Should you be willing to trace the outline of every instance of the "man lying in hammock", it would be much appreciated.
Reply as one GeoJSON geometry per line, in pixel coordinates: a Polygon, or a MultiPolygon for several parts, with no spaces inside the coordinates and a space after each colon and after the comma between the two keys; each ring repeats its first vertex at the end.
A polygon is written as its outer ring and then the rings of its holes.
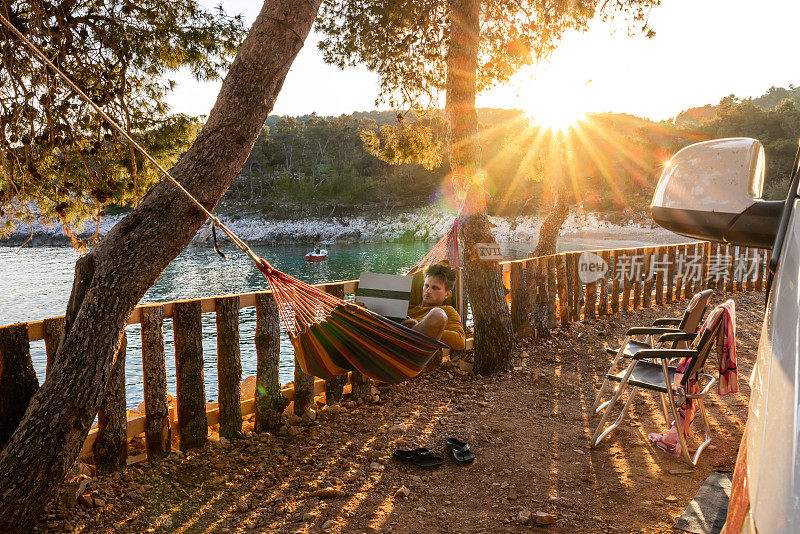
{"type": "Polygon", "coordinates": [[[408,312],[408,317],[402,324],[443,342],[455,350],[463,350],[465,346],[465,333],[463,329],[459,313],[451,306],[444,305],[445,301],[451,296],[456,277],[455,271],[446,264],[438,263],[429,266],[425,271],[425,275],[421,305],[411,307],[408,312]]]}

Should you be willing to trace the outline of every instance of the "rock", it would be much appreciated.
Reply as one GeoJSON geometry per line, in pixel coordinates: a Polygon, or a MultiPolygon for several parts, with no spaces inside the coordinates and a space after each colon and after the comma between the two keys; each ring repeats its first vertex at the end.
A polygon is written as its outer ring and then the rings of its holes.
{"type": "Polygon", "coordinates": [[[322,408],[323,413],[329,415],[335,415],[339,413],[340,413],[341,407],[340,405],[327,405],[322,408]]]}
{"type": "Polygon", "coordinates": [[[533,515],[533,519],[536,524],[542,525],[546,525],[553,524],[556,520],[555,516],[542,511],[538,511],[533,515]]]}
{"type": "Polygon", "coordinates": [[[678,502],[678,498],[674,495],[668,495],[668,496],[664,498],[664,501],[668,503],[674,503],[678,502]]]}
{"type": "Polygon", "coordinates": [[[90,464],[80,463],[79,466],[79,474],[84,475],[90,477],[95,476],[96,470],[94,466],[90,464]]]}
{"type": "Polygon", "coordinates": [[[82,494],[84,495],[79,496],[77,500],[79,504],[83,506],[88,508],[92,508],[93,506],[93,500],[91,496],[87,494],[82,494]]]}
{"type": "Polygon", "coordinates": [[[401,424],[395,424],[388,428],[388,432],[392,433],[395,432],[403,432],[407,431],[407,427],[405,424],[399,423],[401,424]]]}
{"type": "Polygon", "coordinates": [[[411,475],[411,480],[415,482],[422,482],[422,478],[420,476],[416,475],[411,475]]]}
{"type": "Polygon", "coordinates": [[[518,495],[515,489],[511,489],[508,494],[508,497],[506,497],[510,500],[516,500],[518,497],[518,495]]]}
{"type": "Polygon", "coordinates": [[[246,529],[251,530],[256,528],[256,524],[255,521],[251,520],[248,520],[243,523],[243,524],[246,529]]]}
{"type": "Polygon", "coordinates": [[[530,522],[532,515],[531,511],[528,509],[522,509],[518,514],[516,520],[521,524],[526,524],[530,522]]]}
{"type": "Polygon", "coordinates": [[[332,487],[326,487],[326,488],[314,491],[308,495],[308,497],[329,498],[340,498],[345,496],[347,494],[343,491],[332,487]]]}
{"type": "Polygon", "coordinates": [[[256,376],[250,375],[244,379],[240,387],[241,400],[247,399],[254,398],[255,394],[256,380],[256,376]]]}
{"type": "Polygon", "coordinates": [[[237,510],[240,512],[245,512],[249,510],[249,505],[247,501],[246,497],[242,496],[243,497],[240,497],[237,503],[237,510]]]}
{"type": "Polygon", "coordinates": [[[77,506],[79,496],[83,495],[90,478],[84,475],[80,475],[64,486],[61,491],[61,501],[64,506],[68,508],[77,506]]]}
{"type": "Polygon", "coordinates": [[[690,474],[694,473],[694,471],[689,469],[671,469],[670,468],[669,473],[673,475],[690,474]]]}
{"type": "Polygon", "coordinates": [[[426,513],[427,511],[425,507],[419,506],[421,507],[416,508],[416,512],[417,511],[421,513],[426,513]]]}
{"type": "Polygon", "coordinates": [[[377,462],[372,462],[369,467],[371,471],[382,471],[385,467],[385,466],[377,462]]]}
{"type": "Polygon", "coordinates": [[[287,423],[292,426],[294,426],[298,425],[302,422],[302,418],[297,415],[293,413],[290,413],[287,419],[287,423]]]}
{"type": "Polygon", "coordinates": [[[290,436],[295,436],[299,435],[303,431],[301,427],[296,426],[292,426],[288,428],[287,434],[290,436]]]}
{"type": "Polygon", "coordinates": [[[303,514],[303,520],[304,522],[313,521],[316,517],[316,515],[312,513],[308,512],[307,512],[303,514]]]}
{"type": "Polygon", "coordinates": [[[459,360],[453,365],[458,369],[463,372],[467,372],[468,373],[473,371],[473,365],[470,363],[464,360],[459,360]]]}
{"type": "Polygon", "coordinates": [[[410,491],[405,485],[403,485],[398,488],[394,494],[394,498],[406,498],[410,495],[410,491]]]}
{"type": "Polygon", "coordinates": [[[219,445],[224,448],[230,448],[231,446],[230,440],[226,438],[221,436],[219,439],[219,445]]]}
{"type": "Polygon", "coordinates": [[[334,528],[338,525],[336,521],[334,520],[327,520],[322,526],[322,530],[329,530],[334,528]]]}
{"type": "Polygon", "coordinates": [[[93,504],[95,508],[102,508],[106,506],[106,504],[104,500],[99,498],[94,498],[93,500],[93,504]]]}

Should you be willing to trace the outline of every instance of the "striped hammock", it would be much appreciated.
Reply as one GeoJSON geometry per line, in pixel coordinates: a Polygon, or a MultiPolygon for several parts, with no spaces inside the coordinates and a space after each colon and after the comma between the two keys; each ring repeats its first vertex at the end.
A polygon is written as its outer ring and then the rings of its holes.
{"type": "Polygon", "coordinates": [[[275,269],[264,258],[258,258],[257,266],[267,279],[277,304],[279,314],[295,350],[295,356],[302,370],[311,375],[326,379],[352,371],[357,371],[374,380],[394,384],[415,376],[424,368],[437,350],[447,348],[447,345],[359,306],[349,303],[275,269]]]}
{"type": "Polygon", "coordinates": [[[407,274],[412,275],[417,272],[423,270],[430,265],[447,260],[452,268],[457,271],[460,265],[459,256],[458,234],[459,230],[459,217],[456,217],[451,227],[448,231],[420,261],[407,274]]]}

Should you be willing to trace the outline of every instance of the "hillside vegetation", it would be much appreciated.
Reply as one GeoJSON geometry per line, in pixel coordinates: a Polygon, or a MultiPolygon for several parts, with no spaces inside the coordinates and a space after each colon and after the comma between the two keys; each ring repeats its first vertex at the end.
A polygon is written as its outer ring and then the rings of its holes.
{"type": "MultiPolygon", "coordinates": [[[[270,116],[240,176],[225,196],[223,209],[232,213],[252,213],[275,218],[303,216],[342,216],[350,214],[420,208],[447,197],[449,168],[443,155],[444,121],[440,114],[421,116],[406,114],[398,130],[398,114],[387,111],[371,111],[326,118],[315,114],[297,117],[270,116]],[[387,131],[401,132],[387,151],[384,143],[379,150],[364,141],[384,139],[387,131]],[[411,162],[402,154],[424,150],[434,153],[424,165],[411,162]]],[[[718,105],[688,109],[672,121],[658,122],[623,114],[593,114],[558,141],[572,201],[586,209],[607,213],[610,218],[646,213],[653,190],[665,162],[679,149],[691,143],[713,138],[743,136],[758,138],[765,146],[768,164],[764,196],[782,199],[787,188],[789,172],[800,135],[799,87],[773,88],[759,98],[741,99],[733,95],[723,98],[718,105]]],[[[482,140],[482,157],[492,198],[488,209],[491,215],[531,215],[550,206],[549,184],[555,143],[519,110],[480,109],[479,118],[482,140]]]]}

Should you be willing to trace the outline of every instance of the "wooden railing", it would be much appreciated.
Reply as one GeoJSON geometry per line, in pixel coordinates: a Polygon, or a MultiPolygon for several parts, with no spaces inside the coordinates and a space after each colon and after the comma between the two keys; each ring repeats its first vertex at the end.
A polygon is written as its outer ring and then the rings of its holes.
{"type": "MultiPolygon", "coordinates": [[[[204,444],[209,426],[219,424],[220,437],[240,436],[243,416],[254,414],[255,432],[277,429],[286,405],[292,400],[294,413],[304,414],[316,396],[324,394],[326,403],[336,403],[347,393],[358,399],[371,394],[370,380],[356,372],[326,382],[307,375],[295,364],[293,385],[279,387],[280,331],[278,311],[269,291],[140,305],[132,313],[127,324],[141,324],[144,414],[126,418],[124,376],[126,343],[122,344],[96,427],[91,430],[82,450],[82,457],[92,456],[99,471],[110,472],[126,465],[128,439],[144,434],[147,459],[160,458],[170,452],[172,434],[177,436],[181,451],[204,444]],[[202,313],[216,314],[219,400],[216,406],[207,407],[203,376],[202,313]],[[241,393],[242,376],[239,341],[239,309],[256,307],[256,386],[241,393]],[[163,324],[170,317],[173,322],[176,374],[176,405],[168,406],[163,324]]],[[[583,251],[499,262],[516,334],[548,338],[554,328],[573,322],[685,299],[701,289],[713,288],[719,291],[764,290],[769,251],[704,242],[673,245],[594,251],[580,259],[583,251]],[[581,276],[581,268],[593,275],[591,279],[581,276]]],[[[31,362],[29,342],[44,340],[48,367],[56,351],[64,325],[63,316],[0,327],[0,448],[14,431],[39,384],[31,362]]],[[[358,281],[317,284],[326,291],[341,298],[356,293],[358,281]]]]}

